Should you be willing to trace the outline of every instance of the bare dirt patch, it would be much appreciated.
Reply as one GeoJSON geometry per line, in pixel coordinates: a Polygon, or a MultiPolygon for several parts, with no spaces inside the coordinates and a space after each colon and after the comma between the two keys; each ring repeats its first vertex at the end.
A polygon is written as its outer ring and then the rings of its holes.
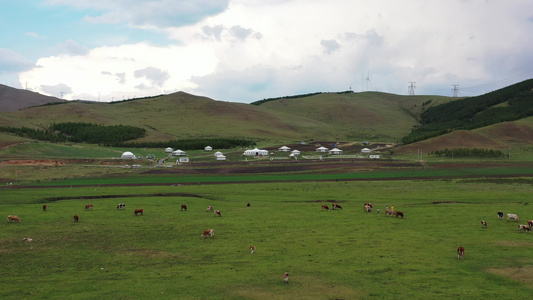
{"type": "Polygon", "coordinates": [[[0,165],[23,166],[53,166],[66,165],[65,161],[59,160],[5,160],[7,161],[2,161],[1,160],[0,165]]]}
{"type": "Polygon", "coordinates": [[[533,266],[518,266],[520,267],[497,268],[493,268],[485,269],[485,271],[492,274],[509,278],[516,281],[530,285],[533,285],[533,276],[530,275],[533,274],[533,266]]]}

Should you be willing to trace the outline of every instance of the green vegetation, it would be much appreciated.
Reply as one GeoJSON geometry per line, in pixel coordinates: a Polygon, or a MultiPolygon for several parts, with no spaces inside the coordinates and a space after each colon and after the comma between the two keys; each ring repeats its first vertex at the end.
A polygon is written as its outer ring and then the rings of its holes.
{"type": "MultiPolygon", "coordinates": [[[[322,94],[331,94],[331,93],[317,92],[313,93],[302,94],[289,96],[278,97],[272,98],[268,98],[250,103],[252,105],[257,105],[257,106],[267,102],[283,99],[296,99],[309,97],[322,94]]],[[[349,90],[348,91],[338,92],[333,93],[334,94],[344,94],[353,93],[353,91],[349,90]]]]}
{"type": "Polygon", "coordinates": [[[532,235],[517,231],[517,223],[497,219],[496,211],[515,212],[525,219],[531,218],[533,211],[528,202],[533,186],[518,179],[501,180],[497,183],[470,180],[452,180],[339,182],[318,182],[139,187],[106,187],[1,189],[0,211],[20,216],[22,223],[0,222],[0,269],[2,280],[1,298],[41,299],[92,298],[135,299],[395,299],[407,297],[415,299],[449,298],[498,299],[507,294],[517,299],[528,299],[533,291],[533,256],[526,254],[533,246],[532,235]],[[404,212],[405,220],[384,216],[384,208],[388,205],[404,212]],[[320,205],[342,204],[343,210],[321,211],[320,205]],[[201,239],[201,231],[215,229],[214,239],[201,239]],[[459,245],[466,249],[465,260],[457,260],[456,250],[459,245]],[[362,210],[363,202],[372,202],[375,210],[369,214],[362,210]],[[222,212],[222,218],[206,211],[208,204],[222,212]],[[133,217],[135,208],[144,208],[144,216],[133,217]],[[290,274],[289,284],[284,285],[282,275],[285,271],[290,274]],[[116,204],[126,203],[126,211],[117,211],[116,204]],[[84,211],[85,204],[94,204],[94,211],[84,211]],[[80,223],[73,223],[73,214],[80,215],[80,223]],[[188,211],[180,211],[180,204],[188,204],[188,211]],[[480,228],[483,219],[488,221],[488,228],[480,228]],[[247,249],[252,245],[256,247],[254,255],[247,249]],[[30,243],[22,242],[26,236],[34,240],[30,243]],[[47,203],[47,212],[40,209],[43,203],[47,203]]]}
{"type": "Polygon", "coordinates": [[[463,148],[447,149],[448,148],[441,150],[433,151],[429,153],[431,155],[451,157],[479,157],[494,158],[503,157],[506,155],[502,151],[490,149],[479,149],[475,148],[471,149],[467,148],[463,148]]]}
{"type": "Polygon", "coordinates": [[[242,139],[220,138],[197,138],[195,139],[184,139],[162,142],[141,142],[119,143],[113,145],[117,147],[132,148],[157,148],[162,149],[167,147],[171,147],[175,149],[188,150],[203,150],[206,146],[210,146],[216,149],[232,149],[238,147],[251,147],[256,145],[255,141],[242,139]]]}

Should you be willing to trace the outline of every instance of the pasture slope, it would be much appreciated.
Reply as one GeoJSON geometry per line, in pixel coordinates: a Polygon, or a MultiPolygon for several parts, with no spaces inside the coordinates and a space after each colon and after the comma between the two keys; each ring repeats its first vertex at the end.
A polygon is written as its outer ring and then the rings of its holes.
{"type": "Polygon", "coordinates": [[[518,213],[522,220],[533,219],[533,209],[529,202],[533,189],[530,178],[484,178],[480,177],[391,181],[358,181],[239,183],[212,185],[96,186],[1,189],[0,211],[5,215],[16,214],[22,219],[21,223],[0,222],[0,271],[3,275],[0,298],[41,299],[86,299],[105,298],[128,299],[326,299],[529,299],[533,292],[533,280],[530,273],[533,268],[533,235],[516,231],[518,223],[498,219],[496,212],[518,213]],[[393,205],[405,213],[405,219],[385,216],[384,209],[393,205]],[[321,211],[320,206],[341,203],[343,210],[321,211]],[[216,237],[203,239],[199,235],[206,229],[214,229],[216,237]],[[456,250],[459,245],[466,249],[465,260],[457,260],[456,250]],[[374,203],[374,210],[370,213],[362,212],[364,202],[374,203]],[[205,210],[210,205],[223,213],[221,218],[205,210]],[[133,209],[144,208],[144,216],[133,216],[133,209]],[[284,285],[283,272],[290,273],[289,283],[284,285]],[[126,210],[116,210],[117,203],[126,203],[126,210]],[[85,204],[94,204],[94,211],[84,211],[85,204]],[[80,223],[73,223],[73,214],[80,215],[80,223]],[[488,228],[481,228],[480,220],[487,220],[488,228]],[[180,211],[181,204],[189,206],[187,211],[180,211]],[[24,237],[31,237],[33,242],[22,242],[24,237]],[[47,212],[40,209],[43,203],[47,203],[47,212]],[[257,247],[253,255],[249,250],[251,245],[257,247]]]}

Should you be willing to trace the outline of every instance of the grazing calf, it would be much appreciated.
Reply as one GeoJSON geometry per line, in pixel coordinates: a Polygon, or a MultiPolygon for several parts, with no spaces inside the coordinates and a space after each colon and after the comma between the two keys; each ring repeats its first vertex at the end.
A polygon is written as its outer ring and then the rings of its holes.
{"type": "Polygon", "coordinates": [[[520,220],[518,216],[516,215],[518,214],[507,214],[507,222],[511,221],[509,220],[515,220],[513,221],[519,222],[520,220]]]}
{"type": "Polygon", "coordinates": [[[214,230],[212,229],[206,229],[208,230],[204,230],[201,236],[203,238],[210,236],[208,237],[214,238],[214,230]]]}
{"type": "Polygon", "coordinates": [[[11,222],[12,221],[17,222],[21,222],[21,220],[18,216],[12,215],[8,215],[7,220],[7,222],[11,222]]]}
{"type": "Polygon", "coordinates": [[[143,215],[143,209],[135,209],[134,214],[134,216],[137,216],[138,214],[143,215]]]}
{"type": "Polygon", "coordinates": [[[125,209],[125,204],[123,203],[119,203],[117,206],[117,210],[121,209],[125,209]]]}
{"type": "Polygon", "coordinates": [[[209,212],[213,212],[214,210],[212,206],[208,206],[206,211],[209,212]]]}
{"type": "Polygon", "coordinates": [[[286,271],[283,276],[285,284],[288,284],[289,279],[289,275],[286,271]]]}
{"type": "Polygon", "coordinates": [[[464,259],[464,255],[465,249],[462,247],[458,247],[457,251],[458,259],[464,259]]]}
{"type": "Polygon", "coordinates": [[[22,241],[27,242],[31,242],[34,240],[31,238],[26,238],[28,237],[22,239],[24,240],[22,241]]]}
{"type": "Polygon", "coordinates": [[[74,222],[77,222],[75,223],[79,222],[79,216],[78,215],[74,215],[74,222]]]}
{"type": "Polygon", "coordinates": [[[533,229],[533,220],[528,220],[527,223],[530,229],[533,229]]]}
{"type": "Polygon", "coordinates": [[[220,216],[221,218],[221,212],[219,210],[215,210],[215,212],[214,210],[215,216],[220,216]]]}
{"type": "Polygon", "coordinates": [[[485,220],[483,220],[481,221],[482,227],[483,228],[487,228],[487,224],[485,220]]]}
{"type": "Polygon", "coordinates": [[[518,225],[518,230],[519,232],[523,231],[523,230],[528,232],[529,233],[531,232],[531,228],[527,225],[518,225]]]}
{"type": "Polygon", "coordinates": [[[255,250],[255,246],[250,246],[250,250],[251,254],[253,254],[255,250]]]}
{"type": "Polygon", "coordinates": [[[44,203],[42,206],[43,211],[46,211],[47,207],[46,203],[45,205],[44,203]]]}
{"type": "Polygon", "coordinates": [[[504,216],[504,212],[501,212],[501,211],[497,213],[500,220],[502,220],[504,216]]]}
{"type": "Polygon", "coordinates": [[[88,204],[85,206],[85,210],[93,210],[93,205],[92,204],[88,204]]]}
{"type": "Polygon", "coordinates": [[[323,205],[321,206],[322,210],[326,210],[329,211],[329,207],[327,205],[323,205]]]}
{"type": "Polygon", "coordinates": [[[404,218],[404,213],[400,211],[396,211],[395,214],[397,219],[399,217],[404,218]]]}
{"type": "Polygon", "coordinates": [[[185,211],[183,210],[187,211],[187,205],[183,204],[181,206],[181,211],[185,211]]]}
{"type": "Polygon", "coordinates": [[[332,204],[332,208],[333,210],[338,209],[342,209],[342,206],[336,203],[334,203],[332,204]]]}

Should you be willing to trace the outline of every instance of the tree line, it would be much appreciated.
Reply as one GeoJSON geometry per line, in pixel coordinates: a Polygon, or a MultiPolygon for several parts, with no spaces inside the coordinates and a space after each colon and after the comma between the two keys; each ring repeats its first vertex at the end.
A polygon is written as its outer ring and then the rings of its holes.
{"type": "Polygon", "coordinates": [[[448,157],[472,157],[493,158],[498,158],[506,156],[502,151],[498,150],[473,148],[474,149],[462,148],[451,149],[445,148],[447,149],[433,151],[428,154],[433,155],[441,157],[441,156],[448,157]]]}
{"type": "MultiPolygon", "coordinates": [[[[316,93],[311,93],[295,95],[271,98],[267,98],[250,103],[251,105],[255,105],[258,106],[267,102],[284,99],[295,99],[309,97],[321,94],[323,94],[326,92],[314,92],[316,93]]],[[[353,91],[349,90],[345,91],[339,92],[332,92],[335,94],[344,94],[353,93],[353,91]]]]}
{"type": "Polygon", "coordinates": [[[199,138],[195,139],[184,139],[161,142],[127,142],[113,145],[117,147],[136,148],[165,148],[170,147],[174,149],[187,150],[203,150],[206,146],[210,146],[214,149],[229,149],[241,147],[251,147],[256,145],[255,141],[250,140],[231,138],[199,138]]]}

